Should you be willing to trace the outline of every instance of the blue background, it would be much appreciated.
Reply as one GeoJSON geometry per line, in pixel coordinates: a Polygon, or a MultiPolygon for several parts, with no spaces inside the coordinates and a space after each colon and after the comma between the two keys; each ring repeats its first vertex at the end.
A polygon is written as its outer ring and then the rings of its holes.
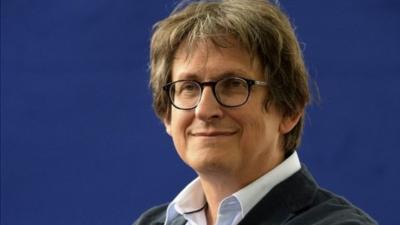
{"type": "MultiPolygon", "coordinates": [[[[151,106],[151,94],[148,87],[148,48],[152,24],[168,15],[175,1],[155,0],[140,1],[124,0],[45,0],[39,1],[1,0],[1,225],[33,224],[118,225],[128,225],[147,208],[170,200],[194,177],[194,173],[180,161],[162,125],[153,114],[151,106]]],[[[344,196],[365,210],[383,224],[400,224],[399,210],[399,163],[400,91],[399,84],[400,56],[400,2],[393,0],[356,0],[350,1],[282,0],[281,5],[289,14],[299,36],[310,73],[320,89],[321,101],[309,108],[303,142],[299,154],[321,185],[344,196]]]]}

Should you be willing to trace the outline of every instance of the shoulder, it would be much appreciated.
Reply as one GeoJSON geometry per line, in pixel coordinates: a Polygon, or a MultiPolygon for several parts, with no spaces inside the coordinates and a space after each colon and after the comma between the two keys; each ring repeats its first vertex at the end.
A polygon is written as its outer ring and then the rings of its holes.
{"type": "Polygon", "coordinates": [[[316,193],[314,201],[307,209],[304,209],[291,219],[293,220],[289,224],[303,224],[334,225],[374,225],[379,224],[372,219],[369,215],[357,207],[352,204],[344,198],[326,190],[318,188],[318,190],[316,193]]]}
{"type": "Polygon", "coordinates": [[[277,201],[282,200],[285,206],[279,209],[283,212],[288,212],[288,216],[283,224],[292,225],[306,224],[323,225],[373,225],[378,224],[368,214],[342,197],[334,193],[324,189],[319,186],[305,166],[302,164],[302,169],[275,187],[276,190],[271,192],[269,200],[273,200],[277,201]]]}
{"type": "Polygon", "coordinates": [[[155,224],[153,225],[160,224],[164,224],[166,216],[166,212],[167,210],[168,204],[164,204],[162,205],[161,205],[151,208],[142,214],[133,224],[134,225],[146,225],[155,224]]]}

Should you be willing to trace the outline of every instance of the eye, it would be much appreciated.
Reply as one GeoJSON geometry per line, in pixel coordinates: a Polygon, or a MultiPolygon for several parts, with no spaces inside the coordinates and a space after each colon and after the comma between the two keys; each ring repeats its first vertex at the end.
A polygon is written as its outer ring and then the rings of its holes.
{"type": "Polygon", "coordinates": [[[176,83],[175,84],[175,94],[178,95],[182,96],[195,95],[199,92],[200,89],[198,84],[196,82],[192,81],[181,81],[176,83]]]}
{"type": "Polygon", "coordinates": [[[237,78],[229,78],[221,81],[221,88],[228,90],[237,89],[247,88],[247,84],[243,79],[237,78]]]}
{"type": "Polygon", "coordinates": [[[194,82],[190,81],[183,81],[181,85],[180,86],[181,91],[191,91],[196,90],[198,85],[194,82]]]}

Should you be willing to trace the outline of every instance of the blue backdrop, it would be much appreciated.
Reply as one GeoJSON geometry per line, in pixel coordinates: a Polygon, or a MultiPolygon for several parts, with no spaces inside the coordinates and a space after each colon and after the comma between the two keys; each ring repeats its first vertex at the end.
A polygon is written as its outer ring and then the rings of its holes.
{"type": "MultiPolygon", "coordinates": [[[[176,1],[154,0],[141,1],[123,0],[45,0],[39,1],[1,0],[1,224],[64,225],[127,225],[150,206],[171,200],[183,186],[194,177],[194,173],[180,161],[162,125],[153,114],[151,106],[151,94],[148,87],[148,48],[152,24],[166,16],[173,7],[176,1]]],[[[399,164],[400,90],[399,86],[400,56],[400,2],[393,0],[356,0],[350,1],[282,0],[281,4],[289,14],[301,41],[310,74],[319,86],[321,101],[309,109],[303,142],[299,154],[321,185],[345,196],[373,216],[382,224],[400,224],[398,213],[399,197],[399,164]]]]}

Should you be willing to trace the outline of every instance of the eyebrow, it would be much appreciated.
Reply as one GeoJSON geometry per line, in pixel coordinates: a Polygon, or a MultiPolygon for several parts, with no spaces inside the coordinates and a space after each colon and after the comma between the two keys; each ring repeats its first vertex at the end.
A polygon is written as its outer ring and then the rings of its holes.
{"type": "MultiPolygon", "coordinates": [[[[211,80],[217,80],[228,77],[234,77],[251,78],[249,73],[246,73],[241,70],[232,70],[228,71],[224,71],[226,72],[211,75],[211,80]]],[[[203,79],[202,78],[203,76],[197,73],[180,73],[177,80],[194,80],[198,81],[203,79]]]]}

